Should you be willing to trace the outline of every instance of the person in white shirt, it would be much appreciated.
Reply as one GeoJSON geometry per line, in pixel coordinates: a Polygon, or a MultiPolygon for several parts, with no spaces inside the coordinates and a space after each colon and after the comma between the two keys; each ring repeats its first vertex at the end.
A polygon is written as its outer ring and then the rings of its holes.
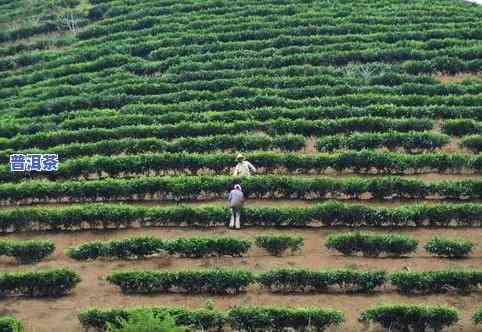
{"type": "Polygon", "coordinates": [[[236,158],[237,162],[238,162],[234,170],[233,175],[236,176],[250,176],[256,172],[256,168],[248,161],[244,159],[246,158],[241,154],[238,154],[236,158]]]}
{"type": "Polygon", "coordinates": [[[244,194],[240,185],[236,184],[229,194],[228,200],[231,211],[231,217],[229,227],[232,228],[240,229],[241,222],[240,224],[241,209],[243,206],[245,198],[244,194]]]}

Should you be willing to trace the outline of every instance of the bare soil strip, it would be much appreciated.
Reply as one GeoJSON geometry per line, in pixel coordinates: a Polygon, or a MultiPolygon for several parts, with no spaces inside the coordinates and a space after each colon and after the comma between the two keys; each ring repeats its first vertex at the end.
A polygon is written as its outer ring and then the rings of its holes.
{"type": "Polygon", "coordinates": [[[16,239],[52,239],[58,248],[53,256],[34,266],[28,266],[20,268],[9,259],[0,259],[0,271],[12,271],[42,268],[69,267],[79,272],[83,280],[70,296],[56,299],[44,299],[10,298],[0,299],[0,314],[12,314],[26,322],[27,332],[51,332],[54,326],[63,326],[62,332],[77,332],[82,331],[76,316],[80,310],[93,306],[104,307],[121,307],[159,305],[197,307],[205,305],[208,299],[213,300],[215,307],[226,309],[238,304],[269,304],[281,306],[317,306],[342,310],[346,315],[347,321],[343,328],[328,331],[369,331],[356,321],[361,311],[372,305],[389,302],[412,303],[448,304],[458,309],[462,316],[462,321],[448,332],[462,331],[473,332],[477,331],[470,321],[470,317],[482,302],[482,291],[463,296],[456,293],[422,296],[402,296],[388,288],[378,291],[372,295],[360,295],[335,292],[324,294],[274,294],[252,286],[247,292],[237,296],[217,296],[176,294],[134,295],[124,295],[116,288],[104,281],[104,276],[114,270],[137,269],[190,269],[216,267],[243,268],[255,271],[264,271],[279,267],[302,267],[314,269],[343,268],[398,270],[407,267],[411,270],[433,270],[459,267],[464,268],[482,268],[482,229],[431,229],[397,230],[397,232],[411,235],[420,241],[419,250],[408,258],[395,259],[387,258],[345,257],[324,248],[323,243],[330,233],[345,231],[341,229],[332,230],[308,229],[285,229],[281,230],[252,228],[239,231],[228,230],[222,226],[207,230],[174,228],[140,229],[100,232],[58,233],[32,233],[12,234],[1,238],[16,239]],[[77,262],[66,257],[63,252],[67,247],[93,240],[111,240],[146,234],[166,239],[170,239],[184,236],[207,235],[225,235],[251,238],[260,233],[294,234],[304,236],[306,245],[301,252],[293,256],[273,257],[261,249],[255,248],[251,249],[246,257],[240,258],[225,257],[221,258],[191,259],[168,257],[155,257],[137,261],[111,261],[77,262]],[[433,258],[427,255],[422,245],[435,235],[462,237],[480,244],[470,258],[462,260],[452,260],[433,258]]]}

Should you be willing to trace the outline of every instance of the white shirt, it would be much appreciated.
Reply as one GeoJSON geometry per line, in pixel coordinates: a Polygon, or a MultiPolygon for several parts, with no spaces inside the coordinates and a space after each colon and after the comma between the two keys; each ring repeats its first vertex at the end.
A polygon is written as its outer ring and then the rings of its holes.
{"type": "Polygon", "coordinates": [[[252,173],[256,172],[256,169],[250,162],[246,161],[240,161],[236,166],[233,173],[234,176],[248,176],[252,175],[252,173]]]}

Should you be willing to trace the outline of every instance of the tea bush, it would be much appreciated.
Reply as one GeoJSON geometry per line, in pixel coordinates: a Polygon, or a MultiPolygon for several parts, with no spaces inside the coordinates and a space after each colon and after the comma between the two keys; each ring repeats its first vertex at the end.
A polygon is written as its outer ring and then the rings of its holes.
{"type": "Polygon", "coordinates": [[[5,332],[23,332],[24,330],[24,326],[22,322],[17,320],[13,317],[7,316],[2,316],[4,317],[0,317],[0,331],[5,332]]]}
{"type": "Polygon", "coordinates": [[[283,268],[261,273],[257,277],[257,282],[272,291],[291,292],[299,291],[303,292],[307,291],[326,292],[329,287],[337,286],[342,289],[354,292],[367,293],[373,292],[375,288],[383,285],[387,279],[385,271],[360,271],[347,269],[319,271],[304,269],[287,269],[283,268]]]}
{"type": "Polygon", "coordinates": [[[399,257],[416,251],[418,245],[418,241],[408,236],[396,234],[385,234],[363,233],[357,232],[355,233],[345,233],[329,235],[325,244],[328,249],[334,249],[345,255],[352,255],[357,253],[361,253],[366,256],[373,257],[377,257],[383,254],[391,256],[399,257]]]}
{"type": "Polygon", "coordinates": [[[435,331],[441,331],[446,327],[452,326],[459,321],[459,315],[456,309],[446,306],[419,305],[407,304],[381,304],[373,307],[362,312],[360,319],[361,320],[380,324],[386,331],[407,331],[410,329],[423,332],[432,329],[435,331]]]}
{"type": "Polygon", "coordinates": [[[390,274],[390,283],[397,288],[400,292],[405,294],[416,293],[430,294],[433,293],[442,293],[452,290],[456,290],[463,293],[468,293],[482,286],[482,271],[478,270],[442,270],[438,271],[426,271],[422,272],[406,271],[401,271],[390,274]]]}
{"type": "Polygon", "coordinates": [[[259,235],[255,237],[255,242],[257,246],[263,248],[268,251],[271,255],[276,256],[281,256],[288,248],[293,253],[300,250],[304,246],[304,241],[303,237],[299,236],[279,235],[259,235]]]}
{"type": "Polygon", "coordinates": [[[42,270],[28,272],[0,272],[0,296],[11,295],[20,295],[32,297],[45,297],[43,296],[55,297],[62,296],[70,292],[81,280],[79,274],[67,268],[60,269],[42,270]]]}
{"type": "Polygon", "coordinates": [[[438,236],[431,239],[424,247],[426,251],[435,256],[451,258],[460,258],[467,257],[472,251],[475,246],[472,242],[462,239],[450,238],[438,237],[438,236]]]}
{"type": "Polygon", "coordinates": [[[29,240],[25,241],[19,240],[0,240],[0,256],[4,255],[14,257],[18,264],[25,264],[36,263],[53,254],[55,250],[55,245],[53,241],[47,240],[29,240]]]}
{"type": "Polygon", "coordinates": [[[191,294],[200,293],[208,293],[213,294],[232,293],[237,294],[243,290],[254,281],[254,277],[252,273],[248,271],[238,270],[213,269],[209,270],[167,271],[149,271],[115,272],[107,276],[107,281],[115,285],[120,287],[123,292],[128,293],[148,293],[165,292],[177,290],[191,294]]]}

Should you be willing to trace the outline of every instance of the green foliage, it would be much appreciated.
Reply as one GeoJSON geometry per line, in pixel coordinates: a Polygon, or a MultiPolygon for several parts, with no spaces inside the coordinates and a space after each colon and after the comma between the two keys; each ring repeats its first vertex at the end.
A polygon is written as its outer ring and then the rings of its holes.
{"type": "Polygon", "coordinates": [[[165,245],[163,240],[148,236],[140,236],[126,239],[109,241],[107,242],[97,241],[87,242],[76,247],[68,248],[65,253],[70,257],[79,260],[96,259],[100,257],[107,258],[125,259],[130,258],[141,258],[158,253],[164,249],[165,245]]]}
{"type": "Polygon", "coordinates": [[[0,273],[0,296],[11,295],[20,295],[32,297],[45,297],[43,296],[55,297],[62,296],[70,292],[81,280],[79,274],[67,268],[58,269],[43,270],[28,272],[13,272],[15,273],[3,272],[0,273]]]}
{"type": "Polygon", "coordinates": [[[438,237],[434,237],[424,247],[426,251],[435,256],[451,258],[462,258],[468,256],[474,248],[474,243],[464,239],[438,237]]]}
{"type": "Polygon", "coordinates": [[[177,124],[144,126],[140,125],[130,126],[122,126],[110,129],[100,128],[92,128],[73,130],[64,130],[49,132],[42,132],[34,134],[19,135],[11,138],[0,140],[0,149],[27,149],[33,146],[44,149],[60,145],[75,143],[89,143],[107,140],[127,138],[142,139],[152,137],[162,137],[166,138],[189,137],[216,135],[225,135],[235,132],[260,131],[270,135],[285,135],[289,134],[307,136],[333,135],[340,133],[349,133],[354,131],[365,132],[377,132],[391,130],[403,132],[429,130],[433,128],[433,124],[430,120],[422,119],[392,119],[367,117],[332,120],[306,120],[302,119],[291,121],[288,126],[285,119],[280,119],[264,121],[237,121],[228,123],[212,122],[201,123],[183,122],[177,124]]]}
{"type": "MultiPolygon", "coordinates": [[[[278,149],[282,151],[295,151],[299,150],[305,146],[305,137],[298,135],[284,135],[271,137],[264,134],[250,133],[252,134],[218,135],[214,135],[203,137],[182,137],[170,140],[154,138],[135,139],[129,138],[103,140],[93,143],[74,143],[53,147],[48,149],[30,148],[23,151],[30,153],[56,153],[67,159],[85,156],[90,156],[112,154],[135,154],[153,152],[157,153],[164,152],[194,152],[201,153],[223,150],[248,151],[278,149]]],[[[12,149],[2,150],[1,160],[8,162],[8,155],[17,151],[12,149]]]]}
{"type": "Polygon", "coordinates": [[[371,308],[361,313],[360,320],[367,321],[380,324],[386,331],[409,331],[409,329],[422,332],[429,331],[428,329],[433,329],[439,331],[456,323],[459,319],[459,315],[456,309],[446,306],[439,306],[399,304],[383,304],[371,308]]]}
{"type": "Polygon", "coordinates": [[[162,318],[166,316],[171,316],[175,321],[176,325],[181,326],[189,326],[190,328],[202,330],[220,330],[227,322],[227,314],[216,310],[203,308],[192,310],[179,307],[151,307],[149,308],[115,309],[102,309],[92,308],[81,312],[78,316],[79,320],[84,328],[93,328],[101,331],[105,330],[108,324],[116,328],[120,327],[119,320],[128,320],[130,316],[135,315],[140,312],[151,312],[155,317],[162,318]]]}
{"type": "Polygon", "coordinates": [[[106,277],[108,282],[120,287],[123,292],[128,293],[146,293],[167,292],[176,289],[191,294],[200,293],[221,294],[232,293],[237,294],[254,281],[254,277],[252,273],[248,271],[238,270],[215,269],[209,270],[166,271],[143,271],[121,272],[115,272],[106,277]]]}
{"type": "Polygon", "coordinates": [[[381,133],[357,133],[347,136],[338,135],[332,136],[325,136],[317,141],[317,150],[325,152],[330,152],[341,149],[356,150],[385,148],[392,150],[401,148],[411,153],[425,150],[430,151],[441,148],[450,142],[449,136],[430,132],[385,132],[381,133]]]}
{"type": "Polygon", "coordinates": [[[241,256],[247,252],[251,246],[250,241],[231,237],[193,237],[189,238],[183,237],[168,241],[148,236],[143,236],[139,237],[132,237],[127,239],[110,241],[95,241],[84,243],[76,247],[69,248],[65,251],[68,256],[77,260],[98,259],[96,258],[122,259],[143,258],[147,256],[154,255],[165,251],[172,255],[178,255],[182,257],[200,258],[214,255],[219,256],[227,255],[234,256],[241,256]]]}
{"type": "Polygon", "coordinates": [[[119,320],[120,327],[117,327],[113,324],[107,322],[107,332],[183,332],[187,330],[182,327],[177,326],[174,319],[171,316],[167,315],[162,318],[156,317],[152,312],[148,311],[137,311],[139,312],[132,313],[127,320],[119,320]]]}
{"type": "MultiPolygon", "coordinates": [[[[301,227],[319,225],[330,227],[342,226],[347,227],[451,227],[455,226],[476,227],[481,226],[482,205],[477,203],[409,204],[394,208],[385,208],[356,204],[347,204],[337,201],[328,202],[301,208],[245,207],[242,212],[243,225],[262,227],[301,227]]],[[[19,209],[8,209],[0,210],[0,232],[6,233],[10,232],[33,231],[51,229],[51,230],[114,229],[134,227],[138,223],[143,227],[185,226],[192,227],[210,227],[224,224],[229,220],[230,212],[227,208],[207,206],[194,208],[190,206],[162,207],[152,207],[117,204],[84,204],[80,206],[71,206],[54,209],[38,207],[26,207],[19,209]]],[[[103,244],[88,244],[86,251],[93,250],[93,254],[84,253],[79,255],[99,256],[95,252],[101,250],[103,244]]]]}
{"type": "Polygon", "coordinates": [[[155,317],[161,318],[169,315],[174,318],[176,324],[187,326],[201,330],[222,330],[229,325],[233,331],[251,331],[261,329],[265,331],[277,331],[290,328],[311,331],[324,331],[331,326],[341,326],[345,320],[344,316],[341,312],[333,310],[316,308],[290,308],[263,306],[238,306],[224,313],[213,309],[203,309],[189,310],[181,308],[155,307],[151,308],[117,309],[102,310],[94,308],[79,313],[79,319],[84,328],[94,328],[98,330],[104,330],[108,324],[119,327],[119,320],[126,320],[131,316],[141,312],[152,312],[155,317]]]}
{"type": "Polygon", "coordinates": [[[467,270],[442,270],[440,271],[427,271],[421,272],[405,271],[395,272],[390,275],[390,280],[391,284],[398,288],[400,292],[405,294],[414,293],[422,293],[426,294],[435,293],[442,293],[454,289],[460,292],[467,293],[477,288],[482,285],[482,271],[477,270],[471,271],[467,270]]]}
{"type": "Polygon", "coordinates": [[[262,285],[272,291],[292,292],[309,291],[326,292],[328,287],[337,286],[342,289],[355,292],[366,293],[373,292],[375,288],[383,285],[386,280],[386,273],[383,271],[361,271],[346,269],[338,270],[316,271],[304,269],[278,269],[259,274],[256,280],[262,285]]]}
{"type": "Polygon", "coordinates": [[[13,317],[7,316],[2,316],[4,317],[0,317],[0,331],[3,332],[23,332],[24,330],[24,326],[22,322],[17,320],[13,317]]]}
{"type": "Polygon", "coordinates": [[[201,257],[230,255],[231,256],[241,256],[247,252],[251,246],[251,242],[247,240],[239,239],[231,237],[191,237],[189,238],[181,237],[166,243],[165,248],[170,254],[176,254],[182,257],[200,258],[201,257]]]}
{"type": "Polygon", "coordinates": [[[55,245],[53,241],[47,240],[29,240],[25,241],[19,240],[0,240],[0,255],[10,256],[15,258],[18,264],[26,264],[35,263],[40,261],[46,257],[50,256],[55,250],[55,245]]]}
{"type": "MultiPolygon", "coordinates": [[[[326,172],[333,169],[338,172],[371,173],[375,171],[378,174],[422,174],[428,172],[443,172],[460,173],[465,169],[478,173],[482,172],[482,155],[451,154],[442,152],[419,154],[413,154],[393,152],[383,152],[371,150],[360,151],[343,151],[327,154],[322,153],[312,154],[265,151],[246,153],[247,159],[257,166],[259,174],[281,173],[290,174],[305,174],[326,172]]],[[[149,172],[159,174],[196,174],[208,170],[217,174],[229,174],[236,162],[234,153],[182,153],[144,154],[140,155],[100,156],[87,157],[64,161],[58,172],[42,173],[30,173],[30,177],[38,179],[45,178],[52,180],[75,178],[109,177],[125,178],[135,174],[141,175],[149,172]]],[[[9,164],[5,164],[0,170],[0,182],[10,182],[22,180],[24,175],[16,172],[11,172],[9,164]]]]}
{"type": "Polygon", "coordinates": [[[403,198],[422,199],[431,196],[437,196],[441,199],[477,199],[482,197],[482,180],[474,179],[432,182],[418,179],[410,179],[398,177],[375,177],[349,178],[315,177],[310,178],[268,175],[244,178],[225,176],[169,176],[159,177],[147,176],[128,179],[114,179],[110,178],[101,180],[55,182],[36,180],[19,183],[0,184],[0,201],[19,202],[30,199],[45,201],[67,199],[72,202],[79,201],[83,202],[97,200],[119,200],[123,201],[155,194],[159,196],[161,200],[179,201],[186,200],[201,200],[209,198],[224,198],[227,190],[235,183],[241,183],[250,198],[267,197],[298,199],[317,199],[327,197],[342,197],[357,198],[364,194],[370,194],[372,199],[384,199],[403,198]]]}
{"type": "Polygon", "coordinates": [[[482,152],[482,135],[471,135],[469,136],[463,137],[460,144],[461,146],[470,150],[473,152],[478,153],[482,152]]]}
{"type": "Polygon", "coordinates": [[[363,255],[371,257],[377,257],[383,254],[397,257],[411,253],[417,249],[418,241],[408,236],[396,234],[385,234],[363,233],[358,232],[354,233],[349,233],[333,234],[328,237],[325,244],[328,249],[334,249],[345,255],[352,255],[361,252],[363,255]]]}
{"type": "Polygon", "coordinates": [[[292,254],[300,250],[304,246],[304,241],[303,237],[299,236],[281,235],[259,235],[255,237],[255,242],[257,246],[263,248],[268,251],[271,255],[276,256],[281,256],[289,248],[292,254]]]}
{"type": "Polygon", "coordinates": [[[281,331],[285,329],[293,329],[297,331],[316,331],[321,332],[332,326],[341,326],[345,320],[344,316],[341,312],[333,310],[327,310],[316,308],[285,308],[265,306],[237,306],[229,312],[229,320],[234,331],[258,331],[258,330],[275,332],[276,331],[281,331]]]}
{"type": "Polygon", "coordinates": [[[480,309],[474,313],[473,318],[474,324],[478,325],[482,325],[482,308],[480,309]]]}
{"type": "Polygon", "coordinates": [[[478,134],[482,134],[482,123],[469,119],[456,119],[452,120],[448,120],[443,123],[441,128],[442,132],[449,135],[458,136],[462,136],[478,134]]]}

